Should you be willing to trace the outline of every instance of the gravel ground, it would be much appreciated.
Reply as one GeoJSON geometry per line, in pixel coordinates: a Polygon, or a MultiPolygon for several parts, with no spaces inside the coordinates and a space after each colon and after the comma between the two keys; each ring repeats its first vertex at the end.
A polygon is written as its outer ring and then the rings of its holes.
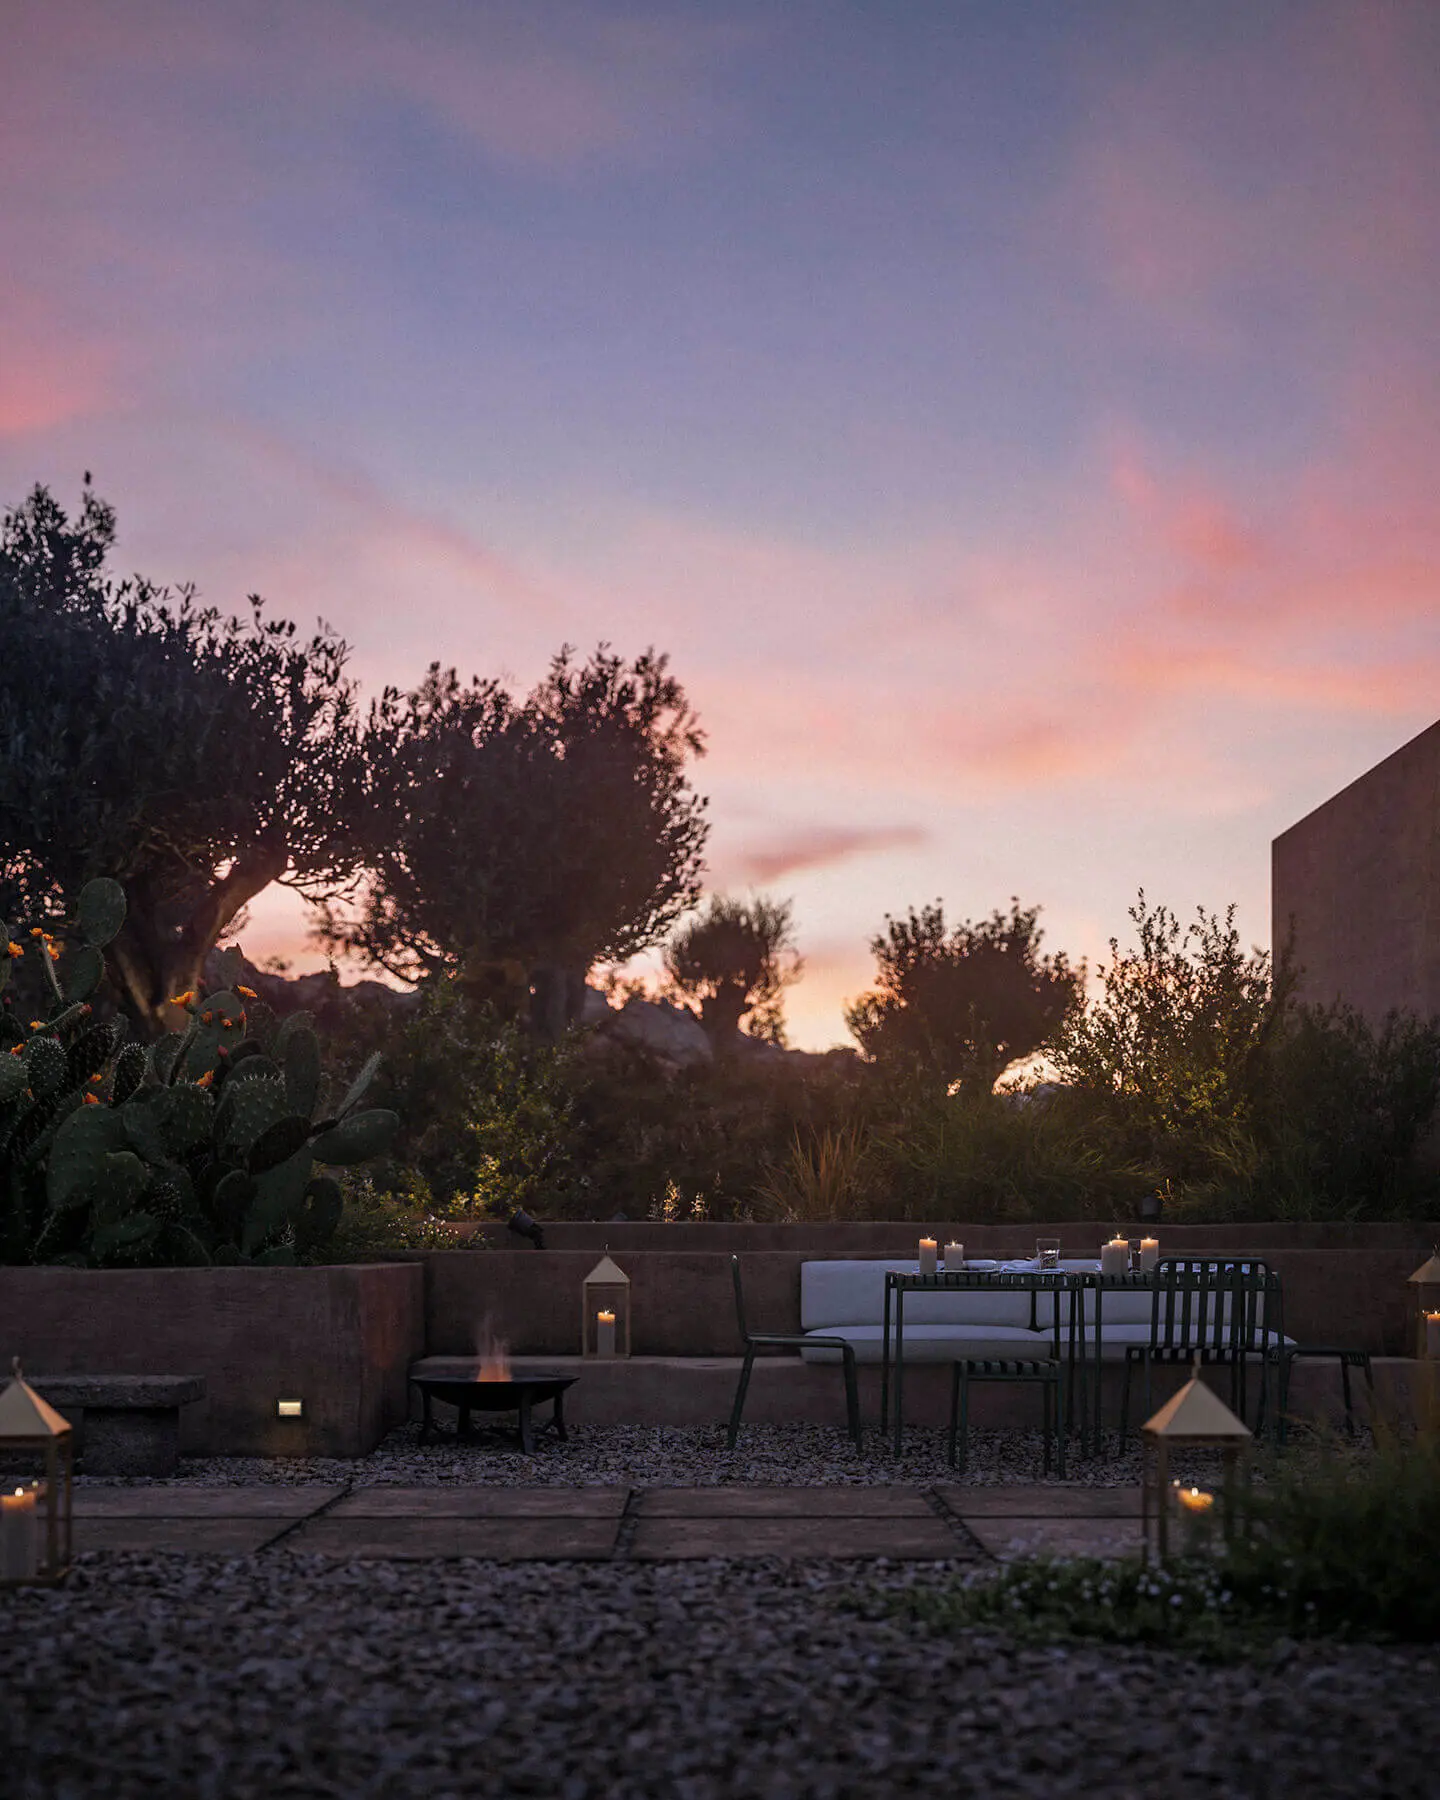
{"type": "MultiPolygon", "coordinates": [[[[940,1429],[906,1428],[904,1454],[897,1460],[878,1432],[869,1432],[859,1453],[838,1427],[744,1426],[734,1453],[726,1450],[723,1426],[574,1428],[565,1445],[543,1433],[532,1457],[519,1452],[514,1431],[495,1430],[475,1445],[418,1444],[418,1427],[409,1424],[392,1433],[371,1456],[358,1460],[230,1457],[183,1461],[179,1479],[203,1485],[282,1484],[430,1485],[543,1486],[706,1486],[739,1483],[780,1486],[927,1484],[957,1479],[946,1460],[946,1434],[940,1429]]],[[[979,1485],[1026,1484],[1042,1480],[1043,1454],[1040,1432],[976,1429],[971,1432],[966,1482],[979,1485]]],[[[1069,1457],[1066,1482],[1097,1486],[1136,1485],[1140,1477],[1139,1453],[1134,1448],[1102,1458],[1069,1457]]]]}
{"type": "Polygon", "coordinates": [[[339,1564],[280,1552],[249,1560],[133,1554],[85,1557],[64,1590],[0,1596],[0,1735],[7,1800],[279,1800],[283,1797],[544,1796],[546,1800],[870,1799],[899,1793],[956,1796],[1128,1796],[1434,1800],[1440,1744],[1434,1704],[1439,1667],[1433,1652],[1286,1645],[1264,1663],[1215,1668],[1128,1650],[1034,1650],[973,1632],[934,1637],[871,1606],[857,1615],[829,1604],[848,1588],[932,1582],[953,1564],[696,1563],[657,1565],[339,1564]]]}

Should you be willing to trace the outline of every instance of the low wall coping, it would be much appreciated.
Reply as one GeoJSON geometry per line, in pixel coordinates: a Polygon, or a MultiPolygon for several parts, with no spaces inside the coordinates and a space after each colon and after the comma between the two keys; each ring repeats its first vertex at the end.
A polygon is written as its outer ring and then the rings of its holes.
{"type": "Polygon", "coordinates": [[[205,1399],[207,1391],[206,1379],[199,1375],[143,1376],[139,1375],[117,1375],[95,1376],[73,1374],[64,1376],[32,1375],[24,1379],[52,1405],[113,1410],[150,1410],[174,1408],[205,1399]]]}

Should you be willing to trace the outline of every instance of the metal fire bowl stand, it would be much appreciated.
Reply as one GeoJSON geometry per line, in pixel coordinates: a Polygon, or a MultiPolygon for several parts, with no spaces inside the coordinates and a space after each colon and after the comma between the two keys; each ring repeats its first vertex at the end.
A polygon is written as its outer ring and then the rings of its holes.
{"type": "Polygon", "coordinates": [[[435,1377],[410,1377],[422,1394],[423,1410],[420,1442],[425,1443],[441,1436],[432,1419],[432,1401],[438,1400],[458,1407],[457,1442],[473,1441],[470,1416],[474,1410],[488,1413],[517,1412],[521,1450],[528,1455],[535,1449],[535,1428],[531,1415],[535,1403],[553,1402],[552,1418],[543,1422],[543,1428],[552,1429],[561,1442],[568,1440],[563,1415],[563,1393],[578,1377],[543,1371],[514,1376],[507,1380],[485,1381],[435,1377]]]}

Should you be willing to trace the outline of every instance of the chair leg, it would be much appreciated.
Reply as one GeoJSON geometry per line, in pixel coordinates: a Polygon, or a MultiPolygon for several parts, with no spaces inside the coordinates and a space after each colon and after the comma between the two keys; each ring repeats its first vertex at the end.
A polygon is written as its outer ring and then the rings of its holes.
{"type": "Polygon", "coordinates": [[[1041,1382],[1042,1392],[1043,1474],[1048,1477],[1051,1465],[1052,1409],[1053,1393],[1052,1384],[1048,1379],[1041,1382]]]}
{"type": "Polygon", "coordinates": [[[1068,1385],[1063,1365],[1058,1365],[1056,1372],[1057,1396],[1056,1400],[1057,1418],[1057,1472],[1059,1479],[1064,1480],[1066,1476],[1066,1438],[1068,1431],[1068,1425],[1061,1421],[1063,1417],[1062,1406],[1068,1385]]]}
{"type": "Polygon", "coordinates": [[[951,1365],[950,1401],[948,1435],[948,1463],[951,1468],[956,1468],[957,1442],[957,1418],[959,1399],[960,1377],[960,1365],[958,1361],[951,1365]]]}
{"type": "Polygon", "coordinates": [[[1127,1346],[1125,1359],[1119,1423],[1119,1431],[1120,1447],[1122,1451],[1128,1432],[1128,1422],[1132,1376],[1134,1365],[1134,1358],[1127,1346]]]}
{"type": "Polygon", "coordinates": [[[1353,1399],[1349,1363],[1343,1355],[1339,1358],[1347,1436],[1354,1436],[1353,1399]]]}
{"type": "Polygon", "coordinates": [[[969,1396],[969,1371],[961,1364],[960,1389],[960,1430],[959,1435],[958,1470],[962,1475],[965,1471],[968,1457],[968,1418],[969,1396]]]}
{"type": "Polygon", "coordinates": [[[729,1424],[727,1448],[733,1450],[735,1446],[748,1387],[755,1353],[753,1347],[748,1347],[745,1356],[732,1408],[729,1424]]]}
{"type": "Polygon", "coordinates": [[[847,1424],[850,1437],[857,1450],[862,1447],[862,1437],[859,1408],[856,1360],[853,1351],[847,1350],[841,1353],[846,1394],[847,1424]]]}

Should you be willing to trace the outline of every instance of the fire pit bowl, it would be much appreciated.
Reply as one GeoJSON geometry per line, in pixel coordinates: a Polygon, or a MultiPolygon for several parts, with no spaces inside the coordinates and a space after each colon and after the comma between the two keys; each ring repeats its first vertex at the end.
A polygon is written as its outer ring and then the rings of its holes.
{"type": "Polygon", "coordinates": [[[531,1409],[538,1403],[553,1402],[553,1411],[543,1428],[552,1429],[561,1442],[568,1440],[563,1417],[563,1393],[579,1377],[552,1372],[534,1371],[498,1379],[481,1379],[452,1376],[410,1376],[422,1396],[423,1410],[420,1442],[425,1443],[440,1435],[432,1419],[432,1401],[438,1400],[457,1407],[459,1416],[455,1435],[458,1442],[472,1441],[471,1414],[475,1411],[490,1413],[517,1412],[521,1450],[527,1454],[533,1453],[536,1438],[531,1409]]]}

